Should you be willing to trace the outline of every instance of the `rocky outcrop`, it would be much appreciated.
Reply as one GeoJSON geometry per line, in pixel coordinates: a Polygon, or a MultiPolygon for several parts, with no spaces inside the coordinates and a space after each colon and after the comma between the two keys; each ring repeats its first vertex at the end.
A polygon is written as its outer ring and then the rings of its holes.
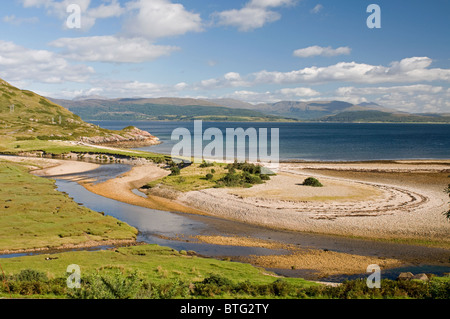
{"type": "Polygon", "coordinates": [[[397,279],[398,280],[400,281],[405,280],[415,280],[428,281],[429,279],[428,275],[424,273],[417,274],[415,275],[410,272],[404,272],[400,273],[397,279]]]}
{"type": "Polygon", "coordinates": [[[111,134],[105,136],[81,137],[78,141],[88,144],[121,147],[128,148],[132,148],[156,145],[161,143],[159,139],[148,132],[139,129],[135,127],[130,127],[123,130],[119,133],[111,134]]]}

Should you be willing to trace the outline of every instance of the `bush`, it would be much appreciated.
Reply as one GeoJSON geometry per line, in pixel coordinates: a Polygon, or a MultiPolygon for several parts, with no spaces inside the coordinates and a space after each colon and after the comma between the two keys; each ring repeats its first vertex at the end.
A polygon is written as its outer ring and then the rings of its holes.
{"type": "Polygon", "coordinates": [[[179,167],[177,166],[171,167],[171,172],[170,176],[176,176],[180,175],[181,172],[179,167]]]}
{"type": "Polygon", "coordinates": [[[305,179],[302,185],[306,186],[319,187],[323,187],[323,186],[316,178],[310,177],[306,179],[305,179]]]}
{"type": "MultiPolygon", "coordinates": [[[[447,210],[449,211],[443,213],[445,217],[449,220],[450,220],[450,210],[447,210]]],[[[447,188],[443,191],[449,194],[449,198],[450,196],[450,183],[447,188]]]]}
{"type": "Polygon", "coordinates": [[[97,273],[86,277],[82,282],[82,288],[71,291],[70,297],[80,299],[134,299],[141,287],[141,282],[136,272],[126,275],[119,270],[112,273],[102,273],[104,274],[97,273]]]}
{"type": "Polygon", "coordinates": [[[216,164],[209,162],[203,161],[202,164],[199,165],[200,168],[203,168],[212,167],[216,164]]]}
{"type": "Polygon", "coordinates": [[[207,174],[206,175],[206,179],[208,180],[212,180],[214,176],[212,176],[214,175],[209,173],[207,174]]]}
{"type": "Polygon", "coordinates": [[[44,282],[48,281],[48,277],[45,273],[30,269],[25,269],[15,276],[16,281],[28,281],[30,282],[35,281],[39,281],[44,282]]]}

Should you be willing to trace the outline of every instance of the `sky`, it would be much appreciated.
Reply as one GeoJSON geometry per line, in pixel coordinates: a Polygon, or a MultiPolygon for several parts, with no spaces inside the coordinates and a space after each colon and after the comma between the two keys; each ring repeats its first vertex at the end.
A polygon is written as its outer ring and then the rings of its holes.
{"type": "Polygon", "coordinates": [[[177,0],[3,0],[0,10],[0,78],[22,89],[27,89],[48,97],[70,99],[86,96],[101,96],[107,98],[154,97],[229,98],[255,103],[286,101],[339,100],[353,103],[374,102],[386,107],[408,112],[433,112],[450,113],[450,1],[446,0],[341,0],[177,0]]]}

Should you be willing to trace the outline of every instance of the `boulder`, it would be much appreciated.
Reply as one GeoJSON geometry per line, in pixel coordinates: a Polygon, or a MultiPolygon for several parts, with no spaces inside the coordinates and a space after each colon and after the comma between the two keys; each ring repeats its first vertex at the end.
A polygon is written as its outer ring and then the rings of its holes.
{"type": "Polygon", "coordinates": [[[422,273],[414,275],[412,279],[420,280],[424,281],[428,281],[429,280],[428,276],[424,273],[422,273]]]}
{"type": "Polygon", "coordinates": [[[397,279],[398,280],[410,280],[415,276],[410,272],[403,272],[401,273],[400,273],[397,279]]]}

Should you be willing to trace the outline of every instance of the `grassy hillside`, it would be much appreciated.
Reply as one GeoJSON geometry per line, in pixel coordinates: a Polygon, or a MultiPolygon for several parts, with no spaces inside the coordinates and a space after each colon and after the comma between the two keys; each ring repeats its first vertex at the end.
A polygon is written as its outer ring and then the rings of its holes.
{"type": "Polygon", "coordinates": [[[39,95],[27,90],[21,90],[0,79],[0,153],[17,154],[25,152],[43,152],[51,154],[63,154],[72,152],[83,153],[87,152],[139,157],[163,158],[163,156],[146,152],[142,152],[123,150],[115,150],[90,147],[85,145],[78,145],[70,142],[79,141],[84,137],[95,141],[103,141],[105,145],[117,143],[123,144],[127,142],[134,143],[154,143],[156,138],[131,126],[120,131],[115,131],[104,129],[92,124],[84,122],[81,118],[63,107],[39,95]]]}
{"type": "Polygon", "coordinates": [[[38,137],[51,136],[55,139],[74,140],[81,136],[105,136],[112,132],[82,121],[80,117],[66,109],[33,92],[19,89],[0,79],[0,137],[13,135],[20,138],[31,137],[38,137]]]}

